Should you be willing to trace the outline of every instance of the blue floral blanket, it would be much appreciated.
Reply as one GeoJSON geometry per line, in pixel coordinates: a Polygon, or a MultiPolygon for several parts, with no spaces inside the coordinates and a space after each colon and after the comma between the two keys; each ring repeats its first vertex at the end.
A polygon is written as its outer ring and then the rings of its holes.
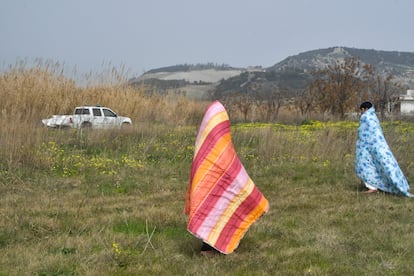
{"type": "Polygon", "coordinates": [[[385,139],[378,119],[375,113],[375,109],[372,107],[362,114],[358,131],[358,137],[356,145],[356,153],[355,172],[360,179],[371,186],[375,187],[380,190],[391,193],[410,197],[414,196],[408,192],[410,188],[408,183],[388,145],[385,139]]]}

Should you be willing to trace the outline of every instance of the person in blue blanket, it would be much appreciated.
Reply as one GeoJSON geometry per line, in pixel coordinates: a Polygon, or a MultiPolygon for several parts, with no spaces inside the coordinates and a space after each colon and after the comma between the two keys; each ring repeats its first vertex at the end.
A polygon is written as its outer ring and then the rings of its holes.
{"type": "Polygon", "coordinates": [[[409,192],[410,187],[406,179],[388,145],[384,137],[383,132],[373,106],[370,102],[365,102],[360,105],[360,109],[362,113],[357,135],[356,150],[355,173],[364,183],[367,188],[366,193],[374,193],[379,190],[384,192],[411,197],[413,196],[409,192]]]}

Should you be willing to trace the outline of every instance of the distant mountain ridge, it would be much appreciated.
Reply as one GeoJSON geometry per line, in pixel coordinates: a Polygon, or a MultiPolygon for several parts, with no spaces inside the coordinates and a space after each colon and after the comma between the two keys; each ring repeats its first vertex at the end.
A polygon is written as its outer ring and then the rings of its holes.
{"type": "Polygon", "coordinates": [[[169,66],[160,68],[152,69],[146,72],[145,75],[162,72],[186,72],[191,71],[204,70],[213,69],[226,71],[227,70],[231,70],[236,69],[226,64],[220,64],[222,65],[212,63],[209,63],[205,64],[182,64],[169,66]]]}
{"type": "Polygon", "coordinates": [[[329,48],[304,52],[294,56],[289,57],[282,61],[266,69],[267,70],[281,71],[292,68],[296,68],[306,70],[310,70],[321,69],[334,62],[337,60],[341,60],[352,57],[360,59],[363,63],[373,65],[379,74],[384,75],[393,75],[397,81],[404,85],[413,86],[414,84],[414,53],[407,52],[372,50],[343,47],[333,47],[329,48]]]}
{"type": "Polygon", "coordinates": [[[373,65],[376,67],[384,67],[385,65],[396,66],[405,66],[413,68],[414,66],[414,53],[393,51],[370,50],[345,47],[333,47],[329,48],[309,51],[289,57],[271,67],[267,68],[268,70],[279,69],[286,66],[290,67],[299,65],[304,68],[320,67],[336,59],[343,59],[347,57],[355,57],[361,59],[362,62],[373,65]]]}
{"type": "Polygon", "coordinates": [[[189,65],[177,65],[150,70],[139,77],[130,80],[131,85],[149,85],[165,91],[175,89],[198,98],[219,98],[229,93],[236,93],[248,84],[252,87],[266,87],[277,86],[287,90],[297,91],[305,88],[312,78],[311,71],[322,69],[329,65],[348,58],[358,58],[363,64],[370,64],[374,66],[378,74],[385,76],[394,75],[394,81],[408,88],[414,89],[414,53],[409,52],[389,51],[343,47],[332,47],[328,48],[308,51],[287,58],[267,68],[256,66],[245,68],[235,68],[228,65],[205,64],[189,65]]]}

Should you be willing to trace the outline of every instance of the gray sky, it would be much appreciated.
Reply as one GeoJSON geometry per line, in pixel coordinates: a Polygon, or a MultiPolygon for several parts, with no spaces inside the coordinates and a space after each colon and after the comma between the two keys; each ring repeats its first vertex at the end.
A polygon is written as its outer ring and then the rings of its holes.
{"type": "Polygon", "coordinates": [[[0,0],[0,70],[21,60],[31,61],[37,58],[63,63],[70,68],[76,68],[77,72],[99,71],[105,68],[123,66],[135,77],[151,69],[185,63],[191,64],[212,62],[236,67],[257,66],[269,67],[288,57],[306,51],[337,46],[342,46],[369,49],[414,52],[414,0],[409,0],[207,0],[0,0]]]}

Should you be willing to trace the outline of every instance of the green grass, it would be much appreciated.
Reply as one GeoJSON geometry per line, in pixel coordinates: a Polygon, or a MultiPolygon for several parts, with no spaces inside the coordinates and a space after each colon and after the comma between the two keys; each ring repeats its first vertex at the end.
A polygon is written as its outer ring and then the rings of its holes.
{"type": "MultiPolygon", "coordinates": [[[[409,275],[414,273],[414,234],[412,226],[414,219],[413,199],[381,193],[370,195],[360,193],[364,188],[353,172],[354,152],[357,124],[351,123],[320,124],[316,121],[303,126],[263,125],[242,124],[233,126],[233,140],[239,156],[251,177],[270,203],[270,211],[250,228],[234,253],[207,258],[198,256],[201,242],[186,231],[186,219],[183,210],[197,127],[181,127],[155,126],[144,131],[137,126],[125,132],[101,131],[80,135],[75,131],[49,131],[44,133],[42,144],[31,150],[27,161],[10,170],[5,162],[0,161],[0,275],[264,275],[409,275]]],[[[398,122],[384,127],[386,137],[410,183],[414,183],[413,164],[414,149],[408,145],[414,145],[413,125],[398,122]]]]}

